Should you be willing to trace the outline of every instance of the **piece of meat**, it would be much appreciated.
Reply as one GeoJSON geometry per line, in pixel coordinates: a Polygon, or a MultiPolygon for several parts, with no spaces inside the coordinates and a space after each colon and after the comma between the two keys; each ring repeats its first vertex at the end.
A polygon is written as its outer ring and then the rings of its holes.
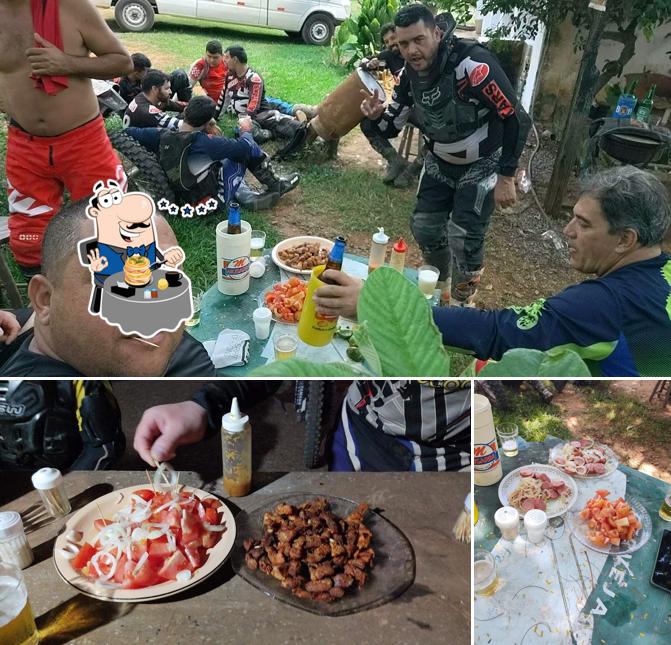
{"type": "Polygon", "coordinates": [[[335,569],[329,562],[311,566],[309,570],[310,575],[310,579],[313,581],[320,580],[326,577],[332,577],[335,573],[335,569]]]}
{"type": "Polygon", "coordinates": [[[365,565],[369,565],[373,561],[375,553],[372,548],[367,548],[359,551],[356,555],[356,559],[363,562],[365,565]]]}
{"type": "Polygon", "coordinates": [[[250,550],[253,546],[255,541],[251,538],[247,538],[243,541],[243,545],[245,552],[250,551],[250,550]]]}
{"type": "Polygon", "coordinates": [[[357,548],[361,549],[368,547],[372,538],[372,532],[362,523],[359,527],[359,532],[357,540],[357,548]]]}
{"type": "Polygon", "coordinates": [[[329,594],[334,598],[342,598],[345,594],[345,589],[344,589],[340,587],[333,587],[329,590],[329,594]]]}
{"type": "Polygon", "coordinates": [[[559,494],[556,489],[552,488],[550,488],[547,492],[548,495],[550,499],[557,499],[559,496],[559,494]]]}
{"type": "Polygon", "coordinates": [[[341,573],[334,576],[333,580],[336,587],[349,588],[353,584],[354,580],[353,576],[345,573],[341,573]]]}
{"type": "Polygon", "coordinates": [[[537,498],[532,498],[533,504],[534,504],[534,508],[537,509],[545,511],[547,507],[546,508],[546,503],[543,499],[537,498]]]}
{"type": "Polygon", "coordinates": [[[322,542],[320,535],[307,535],[305,541],[305,548],[309,549],[313,549],[321,546],[322,542]]]}
{"type": "Polygon", "coordinates": [[[330,546],[327,544],[322,544],[317,548],[306,555],[306,561],[310,563],[316,563],[320,562],[330,555],[330,546]]]}
{"type": "Polygon", "coordinates": [[[532,499],[530,498],[526,498],[521,501],[520,505],[522,512],[526,512],[533,509],[534,508],[534,504],[532,499]]]}
{"type": "Polygon", "coordinates": [[[533,477],[534,474],[532,470],[528,469],[522,469],[520,472],[520,476],[523,477],[533,477]]]}
{"type": "Polygon", "coordinates": [[[305,589],[312,593],[316,593],[327,592],[333,585],[333,580],[330,578],[326,578],[316,581],[310,581],[305,584],[305,589]]]}
{"type": "Polygon", "coordinates": [[[248,568],[253,571],[257,569],[259,565],[256,559],[252,557],[250,553],[245,554],[245,562],[248,568]]]}

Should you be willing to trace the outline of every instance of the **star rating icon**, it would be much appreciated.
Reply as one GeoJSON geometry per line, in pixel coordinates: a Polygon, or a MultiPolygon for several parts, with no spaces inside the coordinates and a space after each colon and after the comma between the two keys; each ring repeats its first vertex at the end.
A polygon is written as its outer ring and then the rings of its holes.
{"type": "Polygon", "coordinates": [[[161,198],[157,203],[157,205],[158,209],[163,211],[168,210],[169,210],[170,204],[169,200],[165,198],[161,198]]]}
{"type": "Polygon", "coordinates": [[[190,204],[186,204],[180,208],[182,217],[187,218],[192,218],[194,214],[194,209],[192,205],[190,204]]]}
{"type": "Polygon", "coordinates": [[[215,210],[218,206],[218,202],[215,198],[210,198],[206,203],[206,205],[207,209],[211,211],[215,210]]]}
{"type": "Polygon", "coordinates": [[[207,208],[206,204],[201,203],[196,206],[196,213],[198,216],[202,216],[206,215],[209,209],[207,208]]]}
{"type": "Polygon", "coordinates": [[[172,216],[177,216],[179,213],[179,208],[176,204],[170,203],[168,209],[168,214],[172,216]]]}

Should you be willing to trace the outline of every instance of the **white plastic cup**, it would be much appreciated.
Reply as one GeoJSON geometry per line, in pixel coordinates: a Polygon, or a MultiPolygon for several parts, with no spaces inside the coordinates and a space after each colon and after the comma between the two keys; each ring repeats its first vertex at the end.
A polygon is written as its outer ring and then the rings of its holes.
{"type": "Polygon", "coordinates": [[[547,514],[543,511],[539,509],[534,509],[527,511],[524,517],[524,523],[527,533],[527,538],[529,542],[537,544],[543,541],[546,527],[548,522],[547,514]]]}
{"type": "Polygon", "coordinates": [[[261,340],[267,339],[270,334],[270,328],[272,317],[272,313],[270,309],[265,307],[259,307],[253,311],[253,319],[255,327],[255,333],[257,338],[261,340]]]}
{"type": "Polygon", "coordinates": [[[426,265],[419,268],[418,273],[418,284],[420,291],[424,294],[425,298],[429,299],[433,298],[439,277],[440,273],[436,267],[426,265]]]}

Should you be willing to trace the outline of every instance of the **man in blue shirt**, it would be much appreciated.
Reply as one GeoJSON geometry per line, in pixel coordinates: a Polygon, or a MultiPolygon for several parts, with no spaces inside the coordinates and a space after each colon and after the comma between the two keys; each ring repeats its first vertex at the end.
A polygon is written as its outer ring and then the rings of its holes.
{"type": "MultiPolygon", "coordinates": [[[[662,250],[662,244],[671,224],[671,207],[665,187],[653,174],[630,166],[603,171],[587,180],[573,211],[573,217],[564,230],[569,242],[571,266],[582,273],[597,276],[527,306],[490,311],[452,307],[435,308],[433,316],[446,345],[467,351],[482,359],[499,359],[510,348],[529,348],[543,351],[560,348],[573,349],[583,358],[595,376],[667,376],[671,374],[671,256],[662,250]]],[[[324,275],[337,281],[339,285],[321,287],[314,296],[321,313],[351,315],[355,312],[360,284],[339,271],[324,275]]]]}
{"type": "Polygon", "coordinates": [[[277,175],[271,166],[269,158],[252,139],[251,122],[240,121],[240,138],[234,139],[209,134],[205,131],[214,124],[215,103],[207,96],[198,96],[191,99],[183,114],[183,120],[177,133],[158,128],[141,128],[129,127],[125,131],[149,150],[157,154],[161,163],[176,191],[186,200],[193,202],[206,197],[217,197],[224,203],[232,202],[248,169],[267,189],[269,193],[278,197],[298,186],[299,176],[295,173],[285,178],[277,175]],[[209,170],[191,171],[188,163],[199,159],[201,165],[209,165],[209,170]],[[176,149],[187,154],[174,154],[176,149]]]}

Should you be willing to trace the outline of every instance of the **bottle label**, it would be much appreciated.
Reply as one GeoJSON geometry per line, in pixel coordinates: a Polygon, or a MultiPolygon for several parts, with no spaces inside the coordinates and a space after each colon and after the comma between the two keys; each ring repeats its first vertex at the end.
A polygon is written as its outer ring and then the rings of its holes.
{"type": "Polygon", "coordinates": [[[494,469],[500,462],[499,454],[497,449],[496,440],[492,438],[492,441],[488,443],[475,444],[474,449],[474,469],[478,472],[488,472],[494,469]]]}
{"type": "Polygon", "coordinates": [[[241,256],[231,259],[223,258],[222,261],[221,274],[223,279],[232,281],[241,280],[247,277],[249,273],[250,261],[250,256],[241,256]]]}

